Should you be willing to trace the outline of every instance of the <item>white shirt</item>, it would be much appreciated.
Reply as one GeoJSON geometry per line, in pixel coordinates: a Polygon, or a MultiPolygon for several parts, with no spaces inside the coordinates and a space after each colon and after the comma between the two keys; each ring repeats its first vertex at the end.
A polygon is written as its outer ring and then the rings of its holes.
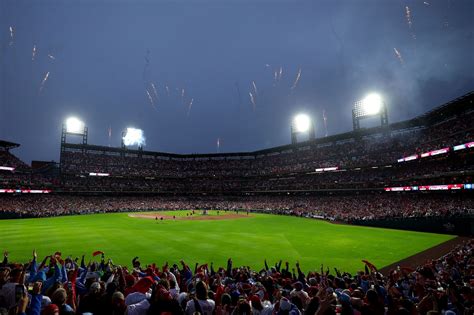
{"type": "Polygon", "coordinates": [[[127,307],[127,311],[126,314],[129,315],[146,315],[148,310],[150,306],[150,304],[147,299],[145,299],[140,302],[135,304],[132,304],[127,307]]]}
{"type": "MultiPolygon", "coordinates": [[[[215,307],[215,303],[212,299],[209,299],[205,300],[197,300],[200,306],[202,311],[202,315],[212,315],[213,312],[215,307]]],[[[196,312],[195,308],[195,304],[194,300],[191,300],[187,302],[187,303],[185,311],[187,315],[191,315],[195,313],[196,312]]]]}

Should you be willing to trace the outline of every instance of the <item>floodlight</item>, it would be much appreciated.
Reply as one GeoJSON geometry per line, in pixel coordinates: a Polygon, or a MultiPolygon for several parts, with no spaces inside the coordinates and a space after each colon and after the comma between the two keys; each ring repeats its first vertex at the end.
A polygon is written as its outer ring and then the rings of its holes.
{"type": "Polygon", "coordinates": [[[138,145],[139,147],[144,145],[145,143],[145,139],[144,135],[143,130],[134,128],[127,128],[124,136],[123,137],[123,143],[125,146],[129,146],[138,145]]]}
{"type": "Polygon", "coordinates": [[[308,115],[304,114],[298,114],[298,115],[294,117],[294,122],[293,120],[294,127],[296,132],[305,132],[309,130],[310,129],[311,121],[308,115]]]}
{"type": "Polygon", "coordinates": [[[374,115],[379,113],[382,107],[382,99],[380,95],[375,93],[373,93],[368,95],[362,100],[363,112],[364,110],[365,115],[374,115]]]}
{"type": "Polygon", "coordinates": [[[66,131],[67,133],[82,134],[84,133],[84,124],[82,121],[75,117],[71,117],[66,120],[66,131]]]}

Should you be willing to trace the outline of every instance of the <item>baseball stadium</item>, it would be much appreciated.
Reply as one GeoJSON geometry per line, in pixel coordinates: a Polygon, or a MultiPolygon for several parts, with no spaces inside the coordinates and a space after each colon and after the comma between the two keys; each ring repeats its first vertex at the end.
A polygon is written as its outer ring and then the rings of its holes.
{"type": "Polygon", "coordinates": [[[138,269],[141,277],[135,285],[152,275],[158,279],[160,272],[197,272],[194,276],[214,274],[231,270],[234,277],[255,270],[297,279],[314,269],[324,274],[356,273],[363,268],[389,276],[401,268],[414,272],[428,260],[450,257],[452,249],[467,245],[474,230],[472,189],[474,94],[469,93],[410,120],[389,124],[385,104],[377,104],[378,110],[372,113],[359,102],[353,108],[354,131],[316,139],[310,117],[296,117],[291,127],[292,144],[249,152],[198,154],[187,155],[148,151],[141,145],[142,130],[124,129],[121,148],[89,144],[87,124],[74,117],[66,120],[62,128],[59,163],[35,161],[29,166],[14,155],[18,144],[2,140],[1,163],[2,173],[0,239],[6,248],[4,266],[9,260],[41,262],[36,253],[46,256],[42,264],[57,265],[61,268],[80,263],[73,258],[82,258],[81,266],[90,274],[97,263],[108,268],[127,265],[131,277],[138,269]],[[374,115],[380,118],[381,126],[361,129],[360,120],[374,115]],[[166,264],[161,270],[155,262],[166,264]]]}
{"type": "Polygon", "coordinates": [[[309,0],[0,0],[0,315],[474,315],[474,1],[470,0],[309,0]]]}

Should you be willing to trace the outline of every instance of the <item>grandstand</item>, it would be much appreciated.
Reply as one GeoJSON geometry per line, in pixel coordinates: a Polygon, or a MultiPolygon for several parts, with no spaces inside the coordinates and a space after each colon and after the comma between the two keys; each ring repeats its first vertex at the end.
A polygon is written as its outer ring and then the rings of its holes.
{"type": "MultiPolygon", "coordinates": [[[[83,196],[101,194],[117,197],[116,207],[83,207],[79,199],[74,208],[62,207],[62,214],[89,212],[98,208],[115,211],[150,209],[207,208],[246,209],[302,212],[333,220],[370,224],[370,220],[399,217],[439,217],[472,215],[473,203],[472,195],[474,164],[473,105],[474,93],[471,92],[410,120],[345,133],[252,152],[205,154],[178,154],[132,149],[125,147],[115,148],[88,144],[88,129],[83,125],[84,132],[75,130],[70,136],[80,136],[81,144],[69,141],[67,130],[63,128],[59,168],[52,163],[34,163],[42,167],[30,168],[8,151],[18,145],[5,142],[3,164],[12,165],[17,169],[3,172],[3,193],[54,193],[53,200],[45,199],[51,204],[71,203],[70,194],[83,196]],[[363,202],[366,195],[373,201],[368,204],[363,202]],[[402,196],[391,196],[401,191],[406,193],[402,196]],[[445,202],[438,202],[440,193],[445,202]],[[137,194],[146,197],[132,197],[137,194]]],[[[27,202],[28,206],[22,202],[22,216],[52,215],[41,202],[27,202]]],[[[461,234],[471,234],[474,228],[461,219],[458,223],[452,221],[461,234]]],[[[420,230],[447,231],[442,220],[420,230]]],[[[1,211],[11,213],[20,199],[16,198],[12,205],[5,201],[1,211]]]]}
{"type": "MultiPolygon", "coordinates": [[[[205,314],[303,314],[389,314],[436,314],[433,310],[443,309],[455,314],[472,314],[472,239],[454,238],[451,234],[470,236],[474,234],[473,174],[474,170],[474,93],[470,93],[410,120],[317,139],[251,152],[208,154],[179,154],[147,151],[143,149],[115,148],[88,144],[87,127],[72,134],[81,137],[82,144],[69,142],[67,129],[62,130],[60,163],[35,161],[29,166],[9,151],[20,145],[5,141],[0,141],[0,219],[32,218],[90,214],[100,214],[79,217],[0,221],[0,235],[16,250],[34,243],[44,251],[51,251],[50,242],[72,251],[72,257],[65,258],[60,252],[46,256],[39,267],[35,250],[28,268],[10,262],[6,251],[0,269],[6,280],[0,279],[0,307],[15,309],[14,295],[5,289],[17,283],[29,283],[31,296],[22,307],[33,315],[52,310],[52,314],[193,314],[198,307],[213,309],[205,314]],[[90,250],[91,243],[123,259],[123,255],[139,255],[148,261],[158,254],[151,249],[158,247],[159,259],[170,259],[169,255],[203,255],[193,269],[181,259],[180,265],[141,264],[138,257],[133,258],[130,270],[115,264],[99,249],[92,253],[101,260],[86,265],[84,255],[79,265],[78,250],[90,250]],[[245,261],[244,267],[235,267],[229,258],[226,266],[214,269],[214,258],[222,265],[222,255],[258,259],[277,254],[312,264],[317,259],[339,264],[336,268],[305,271],[299,262],[269,265],[265,258],[262,270],[254,269],[255,260],[245,261]],[[179,224],[181,220],[222,220],[238,218],[223,225],[179,224]],[[354,268],[354,261],[363,262],[365,270],[358,273],[344,272],[337,268],[354,268]],[[446,235],[391,230],[393,228],[450,234],[446,235]],[[51,307],[40,305],[44,295],[49,297],[51,307]],[[363,225],[392,228],[374,229],[350,225],[363,225]],[[379,270],[371,261],[386,267],[379,270]],[[336,224],[302,218],[322,219],[336,224]],[[211,215],[198,217],[203,211],[211,215]]],[[[184,256],[171,256],[176,262],[184,256]]]]}
{"type": "Polygon", "coordinates": [[[309,141],[251,152],[208,154],[176,154],[91,145],[86,143],[78,144],[63,142],[61,149],[61,174],[63,191],[104,191],[174,193],[182,191],[197,193],[305,192],[324,190],[367,189],[381,189],[394,186],[418,186],[442,184],[468,184],[472,182],[472,149],[474,111],[472,105],[474,94],[469,93],[416,118],[382,127],[364,129],[309,141]]]}

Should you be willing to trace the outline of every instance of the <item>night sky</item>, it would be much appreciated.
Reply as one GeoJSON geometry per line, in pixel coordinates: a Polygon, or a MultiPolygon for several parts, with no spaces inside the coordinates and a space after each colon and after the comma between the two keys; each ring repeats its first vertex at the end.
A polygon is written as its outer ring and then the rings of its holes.
{"type": "Polygon", "coordinates": [[[328,135],[352,130],[351,109],[354,102],[375,91],[382,95],[388,107],[390,122],[411,118],[474,89],[474,0],[349,0],[343,1],[253,0],[99,1],[0,0],[0,138],[22,144],[14,152],[27,162],[34,160],[59,160],[61,123],[71,114],[84,120],[89,128],[89,144],[120,146],[120,131],[129,126],[142,128],[146,134],[146,150],[182,153],[216,152],[219,137],[221,152],[250,151],[290,143],[289,127],[292,117],[299,112],[310,114],[316,123],[316,137],[324,137],[323,109],[326,113],[328,135]],[[292,89],[300,67],[302,76],[292,89]],[[251,102],[249,92],[255,94],[255,107],[251,102]],[[49,71],[49,75],[41,89],[42,80],[49,71]],[[152,82],[156,86],[157,97],[151,86],[152,82]],[[110,126],[112,131],[111,140],[107,132],[110,126]],[[34,44],[37,54],[32,58],[34,44]],[[256,83],[256,94],[252,82],[256,83]]]}

